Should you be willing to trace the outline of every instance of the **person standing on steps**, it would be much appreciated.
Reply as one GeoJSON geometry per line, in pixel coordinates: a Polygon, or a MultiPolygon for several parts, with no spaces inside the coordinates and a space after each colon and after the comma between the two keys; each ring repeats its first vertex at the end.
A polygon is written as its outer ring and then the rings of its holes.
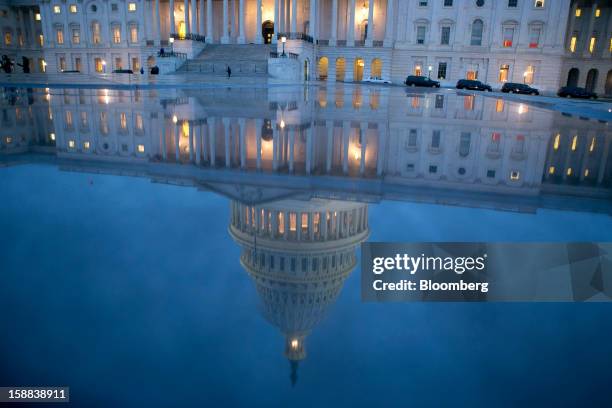
{"type": "Polygon", "coordinates": [[[232,77],[231,76],[232,71],[229,65],[227,67],[227,75],[228,79],[232,77]]]}

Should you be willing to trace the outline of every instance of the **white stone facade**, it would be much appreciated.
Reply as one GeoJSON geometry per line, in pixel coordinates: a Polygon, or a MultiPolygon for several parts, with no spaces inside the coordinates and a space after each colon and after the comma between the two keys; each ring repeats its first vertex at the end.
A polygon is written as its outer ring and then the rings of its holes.
{"type": "MultiPolygon", "coordinates": [[[[30,47],[38,52],[39,30],[43,34],[45,61],[49,72],[77,69],[83,72],[107,72],[119,68],[138,69],[156,64],[159,48],[173,49],[170,39],[186,38],[197,42],[233,44],[276,42],[281,35],[287,37],[287,52],[298,51],[302,78],[334,81],[358,81],[378,76],[400,84],[408,74],[430,75],[448,86],[463,78],[477,78],[499,88],[505,81],[526,82],[549,92],[567,83],[570,69],[579,68],[578,85],[587,85],[600,93],[612,94],[612,38],[612,5],[602,0],[324,0],[84,0],[14,1],[3,1],[0,6],[6,14],[3,31],[16,33],[21,23],[30,47]],[[586,84],[589,69],[597,69],[586,84]],[[594,51],[590,52],[591,38],[595,38],[594,51]],[[23,18],[15,22],[14,14],[23,18]],[[39,14],[41,19],[32,21],[39,14]]],[[[3,44],[17,54],[19,46],[3,44]]]]}

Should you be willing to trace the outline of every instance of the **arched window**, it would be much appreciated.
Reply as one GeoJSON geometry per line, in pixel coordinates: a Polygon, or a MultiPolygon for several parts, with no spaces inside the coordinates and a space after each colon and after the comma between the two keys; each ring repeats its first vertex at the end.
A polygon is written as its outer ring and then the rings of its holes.
{"type": "Polygon", "coordinates": [[[382,60],[378,58],[376,58],[372,60],[371,67],[371,75],[370,73],[371,78],[380,79],[382,79],[382,60]]]}
{"type": "Polygon", "coordinates": [[[598,69],[592,69],[588,71],[585,87],[589,92],[594,92],[597,86],[598,73],[598,69]]]}
{"type": "Polygon", "coordinates": [[[579,77],[579,69],[577,68],[573,68],[568,72],[568,76],[566,85],[569,86],[574,87],[578,85],[579,77]]]}
{"type": "Polygon", "coordinates": [[[483,32],[483,21],[479,19],[477,19],[472,23],[471,40],[470,44],[473,46],[481,46],[482,44],[483,32]]]}
{"type": "Polygon", "coordinates": [[[321,80],[327,80],[328,76],[328,67],[329,61],[327,57],[320,57],[317,69],[318,73],[318,79],[321,80]]]}

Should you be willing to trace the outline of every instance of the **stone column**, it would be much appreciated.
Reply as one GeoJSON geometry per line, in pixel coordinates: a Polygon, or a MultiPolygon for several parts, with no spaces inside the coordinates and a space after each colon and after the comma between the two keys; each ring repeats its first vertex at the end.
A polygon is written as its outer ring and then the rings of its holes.
{"type": "Polygon", "coordinates": [[[331,19],[332,19],[331,24],[331,36],[329,40],[329,45],[331,46],[335,46],[337,42],[337,22],[338,18],[337,14],[338,10],[338,0],[333,0],[332,2],[331,19]]]}
{"type": "Polygon", "coordinates": [[[311,125],[306,131],[307,135],[306,158],[306,173],[310,175],[312,168],[312,164],[313,156],[312,158],[313,144],[313,123],[311,123],[311,125]]]}
{"type": "Polygon", "coordinates": [[[230,141],[230,130],[231,132],[230,123],[230,119],[228,118],[223,118],[224,135],[225,155],[225,164],[226,168],[230,168],[231,166],[231,162],[230,141]]]}
{"type": "Polygon", "coordinates": [[[221,43],[224,44],[228,44],[229,42],[228,28],[229,20],[228,0],[223,0],[223,16],[222,25],[223,23],[222,32],[221,43]]]}
{"type": "Polygon", "coordinates": [[[153,26],[155,31],[154,34],[154,44],[159,46],[161,42],[161,23],[160,4],[160,0],[154,0],[155,2],[153,9],[153,22],[152,26],[153,26]]]}
{"type": "Polygon", "coordinates": [[[295,133],[296,133],[294,129],[288,131],[289,141],[289,172],[293,173],[294,169],[294,145],[295,133]]]}
{"type": "Polygon", "coordinates": [[[367,34],[366,38],[366,42],[365,44],[370,47],[373,45],[374,35],[374,5],[375,1],[373,0],[369,0],[368,15],[367,34]]]}
{"type": "Polygon", "coordinates": [[[162,140],[161,144],[162,156],[163,163],[167,161],[167,139],[166,141],[167,134],[165,120],[163,120],[163,115],[162,117],[162,140]]]}
{"type": "Polygon", "coordinates": [[[279,161],[278,155],[279,147],[278,149],[279,143],[279,129],[275,120],[272,122],[273,136],[272,142],[273,162],[273,171],[277,171],[278,169],[278,159],[279,161]]]}
{"type": "Polygon", "coordinates": [[[275,44],[277,43],[277,37],[279,32],[280,24],[279,2],[281,0],[274,0],[274,32],[272,40],[272,43],[275,44]]]}
{"type": "Polygon", "coordinates": [[[192,163],[194,158],[193,154],[194,152],[194,130],[192,124],[189,124],[188,136],[189,140],[189,162],[192,163]]]}
{"type": "Polygon", "coordinates": [[[187,34],[191,33],[190,21],[189,8],[189,0],[184,0],[184,18],[185,30],[187,34]]]}
{"type": "Polygon", "coordinates": [[[386,149],[386,133],[387,133],[386,129],[387,123],[378,123],[378,143],[377,150],[378,148],[377,155],[377,176],[382,176],[384,168],[384,153],[386,149]]]}
{"type": "Polygon", "coordinates": [[[309,26],[309,30],[308,35],[312,37],[314,42],[316,43],[316,29],[317,23],[316,25],[317,17],[316,10],[317,0],[310,0],[310,7],[309,26]]]}
{"type": "Polygon", "coordinates": [[[201,35],[205,35],[206,31],[205,30],[205,23],[204,25],[205,20],[205,16],[204,1],[206,0],[199,0],[198,17],[198,33],[201,35]]]}
{"type": "Polygon", "coordinates": [[[174,15],[175,5],[174,0],[169,0],[169,8],[170,28],[170,35],[176,34],[175,18],[174,15]]]}
{"type": "Polygon", "coordinates": [[[347,46],[351,47],[354,46],[355,40],[355,0],[348,0],[348,16],[347,39],[347,46]]]}
{"type": "Polygon", "coordinates": [[[245,17],[246,17],[244,0],[240,0],[239,3],[239,32],[238,43],[240,44],[244,44],[245,42],[245,17]]]}
{"type": "Polygon", "coordinates": [[[333,144],[334,126],[334,122],[330,120],[326,121],[327,135],[327,147],[326,151],[327,155],[326,160],[326,173],[329,174],[331,170],[332,164],[333,144]]]}
{"type": "Polygon", "coordinates": [[[367,141],[367,137],[368,123],[364,122],[360,124],[361,140],[361,148],[360,167],[359,171],[362,176],[365,172],[366,146],[367,141]]]}
{"type": "Polygon", "coordinates": [[[29,41],[32,48],[36,47],[40,47],[39,46],[37,42],[35,24],[35,16],[34,11],[32,7],[30,7],[28,11],[28,16],[30,32],[30,37],[29,41]]]}
{"type": "Polygon", "coordinates": [[[256,33],[256,38],[255,42],[258,44],[263,44],[264,40],[262,30],[262,0],[257,0],[257,6],[256,33]]]}
{"type": "Polygon", "coordinates": [[[291,18],[290,23],[291,21],[290,28],[290,32],[293,33],[297,32],[297,0],[289,0],[291,4],[291,18]]]}
{"type": "MultiPolygon", "coordinates": [[[[595,14],[598,7],[597,1],[594,1],[592,5],[589,20],[588,28],[586,32],[586,39],[585,46],[583,51],[583,55],[588,57],[592,54],[589,51],[590,40],[593,35],[593,31],[595,19],[595,14]]],[[[601,41],[601,37],[599,39],[595,41],[601,41]]],[[[610,39],[605,39],[608,41],[610,39]]],[[[596,42],[596,47],[598,45],[596,42]]]]}
{"type": "Polygon", "coordinates": [[[199,31],[197,21],[197,0],[191,0],[190,21],[190,25],[192,33],[199,34],[199,31]]]}
{"type": "Polygon", "coordinates": [[[257,170],[261,170],[261,154],[262,144],[261,146],[262,130],[263,120],[261,119],[257,119],[256,122],[256,141],[257,145],[256,160],[256,166],[257,170]]]}
{"type": "Polygon", "coordinates": [[[175,147],[175,158],[176,162],[179,162],[180,155],[179,146],[180,136],[179,134],[180,130],[178,122],[175,125],[174,137],[175,147]]]}
{"type": "Polygon", "coordinates": [[[208,155],[205,131],[208,132],[207,125],[202,123],[199,127],[200,131],[199,130],[200,138],[200,144],[202,152],[203,160],[206,161],[208,156],[208,155]]]}
{"type": "Polygon", "coordinates": [[[348,167],[349,139],[351,128],[350,122],[346,121],[343,123],[342,134],[342,163],[343,173],[346,174],[348,173],[348,167]]]}
{"type": "Polygon", "coordinates": [[[208,118],[208,129],[210,149],[210,166],[215,168],[216,162],[216,132],[215,134],[216,126],[216,118],[208,118]]]}
{"type": "Polygon", "coordinates": [[[394,24],[393,26],[394,14],[394,0],[387,0],[387,8],[385,30],[384,47],[391,47],[393,43],[393,32],[394,24]]]}
{"type": "Polygon", "coordinates": [[[244,169],[246,168],[246,137],[245,139],[246,131],[246,121],[244,118],[240,118],[242,119],[239,119],[239,124],[240,128],[239,131],[239,135],[240,141],[239,139],[240,147],[240,158],[241,168],[244,169]]]}
{"type": "Polygon", "coordinates": [[[212,43],[213,41],[213,0],[206,0],[206,4],[207,8],[206,13],[206,21],[207,19],[206,26],[207,33],[206,36],[206,42],[208,43],[212,43]]]}

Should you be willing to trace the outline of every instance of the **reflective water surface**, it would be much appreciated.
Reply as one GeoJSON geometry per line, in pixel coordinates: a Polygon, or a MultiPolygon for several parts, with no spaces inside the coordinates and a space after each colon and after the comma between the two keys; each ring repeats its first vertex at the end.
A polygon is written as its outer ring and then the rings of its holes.
{"type": "Polygon", "coordinates": [[[72,400],[80,406],[433,406],[463,403],[472,406],[525,405],[610,405],[608,368],[612,362],[610,307],[602,304],[361,304],[359,289],[359,244],[365,241],[571,241],[612,239],[612,134],[609,124],[494,98],[452,92],[408,93],[401,88],[333,87],[224,88],[174,91],[60,90],[5,90],[1,104],[0,203],[0,323],[9,333],[0,337],[0,385],[70,385],[72,400]]]}

